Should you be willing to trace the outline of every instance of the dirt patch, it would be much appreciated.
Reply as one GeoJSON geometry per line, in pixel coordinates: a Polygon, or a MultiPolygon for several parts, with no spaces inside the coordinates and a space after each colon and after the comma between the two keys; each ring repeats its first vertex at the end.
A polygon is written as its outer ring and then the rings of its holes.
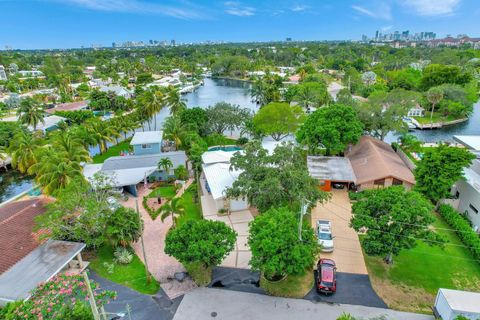
{"type": "Polygon", "coordinates": [[[375,292],[381,297],[388,306],[390,308],[401,311],[430,314],[432,312],[431,307],[434,304],[435,296],[427,292],[423,289],[404,285],[400,285],[394,284],[389,281],[376,278],[371,276],[370,279],[375,292]]]}

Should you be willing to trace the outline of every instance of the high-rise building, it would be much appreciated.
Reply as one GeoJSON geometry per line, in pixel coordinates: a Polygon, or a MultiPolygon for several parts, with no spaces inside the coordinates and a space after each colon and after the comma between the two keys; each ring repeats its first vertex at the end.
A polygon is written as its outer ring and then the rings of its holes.
{"type": "Polygon", "coordinates": [[[291,37],[287,37],[286,40],[286,42],[291,42],[292,40],[292,38],[291,37]]]}
{"type": "Polygon", "coordinates": [[[377,29],[375,36],[375,40],[378,41],[379,39],[379,32],[377,29]]]}
{"type": "Polygon", "coordinates": [[[171,40],[171,46],[176,46],[176,42],[173,38],[173,40],[171,40]]]}

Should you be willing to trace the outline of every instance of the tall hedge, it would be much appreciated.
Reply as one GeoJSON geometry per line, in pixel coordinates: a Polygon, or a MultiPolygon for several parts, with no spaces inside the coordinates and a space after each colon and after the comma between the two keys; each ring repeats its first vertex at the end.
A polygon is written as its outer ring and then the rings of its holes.
{"type": "Polygon", "coordinates": [[[461,216],[459,212],[449,205],[442,204],[439,208],[439,213],[456,232],[459,237],[465,246],[469,247],[469,249],[473,255],[475,259],[480,260],[480,238],[478,234],[474,231],[472,229],[468,222],[461,216]]]}

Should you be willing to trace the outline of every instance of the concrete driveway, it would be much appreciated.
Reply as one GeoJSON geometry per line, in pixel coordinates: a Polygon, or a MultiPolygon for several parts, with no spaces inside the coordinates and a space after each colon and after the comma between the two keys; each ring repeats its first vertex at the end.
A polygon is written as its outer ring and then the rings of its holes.
{"type": "Polygon", "coordinates": [[[332,224],[332,230],[334,238],[334,251],[331,253],[321,253],[321,258],[330,258],[335,261],[339,272],[358,274],[368,274],[357,233],[349,226],[350,220],[352,215],[351,210],[351,205],[348,196],[347,190],[339,190],[333,189],[331,199],[327,203],[317,205],[312,211],[311,217],[312,219],[312,226],[316,226],[316,221],[321,219],[326,220],[330,220],[332,224]]]}

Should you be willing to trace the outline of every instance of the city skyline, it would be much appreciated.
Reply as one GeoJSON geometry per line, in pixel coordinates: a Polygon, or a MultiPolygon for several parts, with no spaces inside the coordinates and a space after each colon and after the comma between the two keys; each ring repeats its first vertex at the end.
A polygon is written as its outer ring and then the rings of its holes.
{"type": "Polygon", "coordinates": [[[256,2],[251,0],[240,1],[209,1],[203,0],[192,3],[188,1],[122,0],[28,0],[19,5],[18,1],[0,0],[0,11],[10,13],[3,16],[0,22],[0,48],[10,47],[14,49],[55,49],[99,46],[110,47],[113,42],[142,41],[147,42],[151,39],[169,42],[174,39],[177,43],[226,42],[280,41],[290,38],[295,41],[336,40],[361,40],[362,34],[371,35],[377,30],[385,34],[396,30],[421,30],[432,31],[440,38],[448,34],[466,34],[473,37],[478,36],[478,20],[480,12],[474,0],[423,0],[415,1],[383,0],[367,1],[363,0],[323,1],[319,4],[312,0],[295,1],[289,0],[256,2]]]}

